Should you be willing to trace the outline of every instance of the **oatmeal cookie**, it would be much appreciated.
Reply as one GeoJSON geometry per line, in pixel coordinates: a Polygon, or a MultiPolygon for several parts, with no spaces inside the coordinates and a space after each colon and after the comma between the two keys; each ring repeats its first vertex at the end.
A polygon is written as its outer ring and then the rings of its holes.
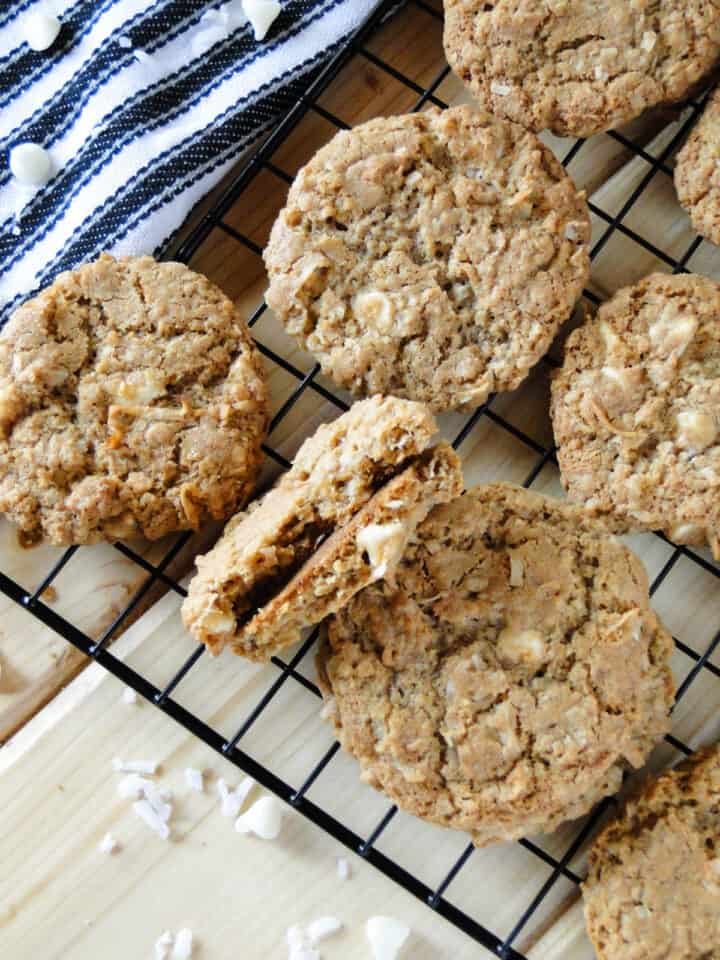
{"type": "Polygon", "coordinates": [[[655,274],[615,294],[591,320],[568,337],[564,365],[553,383],[551,411],[563,483],[569,497],[622,532],[629,529],[658,529],[678,544],[710,544],[716,558],[720,558],[720,325],[720,285],[702,276],[655,274]]]}
{"type": "Polygon", "coordinates": [[[344,748],[359,759],[363,778],[409,812],[447,826],[469,831],[478,846],[548,830],[587,811],[600,797],[617,791],[626,764],[639,767],[667,728],[674,686],[668,664],[673,642],[649,606],[647,577],[639,560],[615,538],[607,535],[579,509],[508,484],[476,487],[450,503],[435,508],[416,529],[392,581],[369,586],[332,619],[317,661],[328,714],[344,748]]]}
{"type": "Polygon", "coordinates": [[[630,798],[617,818],[610,822],[596,839],[590,853],[588,877],[583,887],[588,932],[600,960],[712,960],[720,955],[720,749],[716,746],[701,750],[688,761],[657,778],[650,779],[639,793],[630,798]]]}
{"type": "Polygon", "coordinates": [[[357,395],[390,394],[421,401],[438,410],[479,406],[494,391],[515,389],[548,348],[561,323],[569,317],[589,272],[587,203],[551,152],[531,133],[463,106],[445,111],[375,119],[352,130],[338,133],[298,174],[274,227],[264,256],[270,279],[267,301],[301,345],[315,355],[328,377],[357,395]]]}
{"type": "Polygon", "coordinates": [[[677,155],[674,176],[674,181],[680,202],[690,216],[693,226],[700,234],[720,246],[720,89],[716,89],[706,106],[701,117],[693,129],[686,143],[677,155]]]}
{"type": "Polygon", "coordinates": [[[394,398],[373,398],[360,402],[331,424],[325,425],[303,444],[292,467],[260,501],[230,521],[214,550],[197,560],[198,572],[192,581],[182,612],[186,627],[216,655],[228,643],[234,652],[261,661],[299,639],[301,629],[315,624],[347,602],[357,591],[380,578],[391,576],[410,534],[434,504],[454,498],[463,487],[459,458],[446,443],[427,448],[436,426],[428,410],[420,404],[394,398]]]}
{"type": "Polygon", "coordinates": [[[142,535],[153,540],[175,530],[198,528],[205,517],[224,519],[248,499],[262,458],[260,446],[269,419],[262,364],[245,324],[228,298],[204,277],[177,263],[159,263],[149,257],[115,259],[105,254],[96,261],[60,275],[52,285],[17,309],[0,334],[0,510],[14,522],[27,542],[43,539],[60,546],[142,535]]]}
{"type": "Polygon", "coordinates": [[[716,0],[635,0],[606,0],[599,4],[593,0],[445,0],[444,44],[448,62],[483,108],[538,132],[547,128],[558,134],[585,137],[617,126],[639,116],[646,108],[683,99],[715,65],[720,55],[720,3],[716,0]]]}

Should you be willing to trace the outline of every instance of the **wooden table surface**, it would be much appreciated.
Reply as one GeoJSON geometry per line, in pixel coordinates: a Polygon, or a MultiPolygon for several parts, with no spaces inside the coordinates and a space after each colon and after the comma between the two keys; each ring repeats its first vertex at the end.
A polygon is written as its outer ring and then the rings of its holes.
{"type": "MultiPolygon", "coordinates": [[[[346,932],[322,945],[323,958],[368,958],[362,927],[367,917],[381,912],[404,920],[414,932],[403,956],[414,959],[484,957],[485,950],[295,812],[288,814],[280,839],[270,843],[237,834],[218,810],[215,780],[240,781],[238,770],[147,703],[124,704],[121,684],[7,599],[0,599],[0,783],[3,825],[0,831],[0,955],[4,960],[152,958],[154,940],[164,929],[193,928],[202,960],[285,958],[285,928],[327,913],[339,916],[346,932]],[[117,797],[112,758],[117,756],[160,761],[158,781],[175,791],[172,838],[164,843],[133,816],[129,801],[117,797]],[[182,778],[187,765],[206,770],[207,792],[191,793],[182,778]],[[122,849],[110,857],[97,849],[105,832],[113,832],[122,849]],[[351,878],[342,882],[335,871],[338,855],[351,860],[351,878]]],[[[592,217],[596,242],[636,186],[648,182],[594,260],[590,288],[600,298],[656,269],[671,270],[661,254],[680,258],[694,238],[688,219],[678,205],[670,177],[654,163],[681,129],[684,115],[647,115],[623,131],[646,151],[640,158],[620,140],[601,134],[583,145],[568,168],[600,213],[592,217]],[[650,242],[643,247],[624,232],[625,226],[650,242]]],[[[430,83],[444,64],[440,21],[412,3],[368,42],[370,57],[358,52],[320,100],[321,107],[349,123],[413,108],[418,93],[389,74],[373,57],[391,64],[420,86],[430,83]]],[[[552,873],[546,862],[516,843],[474,852],[445,894],[448,900],[503,938],[552,873]]],[[[242,749],[296,786],[334,741],[314,695],[290,678],[243,738],[242,749]]],[[[92,636],[100,636],[146,579],[146,572],[111,545],[78,550],[43,599],[92,636]]],[[[229,737],[278,676],[277,667],[252,665],[228,654],[216,660],[203,657],[174,694],[183,705],[229,737]]],[[[179,621],[179,597],[155,587],[119,631],[112,652],[161,685],[195,647],[179,621]]],[[[720,627],[720,592],[714,576],[681,551],[653,601],[670,630],[697,656],[720,627]]],[[[591,958],[576,883],[560,875],[514,945],[533,958],[591,958]]],[[[434,889],[467,845],[467,837],[398,814],[378,841],[377,847],[434,889]]],[[[497,479],[523,482],[537,461],[537,452],[490,417],[482,417],[461,446],[467,485],[497,479]]],[[[308,797],[365,837],[390,807],[385,799],[359,783],[355,762],[339,752],[311,788],[308,797]]],[[[248,316],[260,302],[265,282],[261,260],[218,227],[201,247],[191,264],[220,284],[248,316]]],[[[694,747],[720,735],[720,688],[715,673],[702,669],[675,713],[673,734],[694,747]]],[[[539,445],[549,442],[547,367],[542,363],[519,390],[496,398],[491,409],[539,445]]],[[[286,182],[266,169],[226,216],[226,225],[262,245],[286,192],[286,182]]],[[[289,458],[306,435],[339,411],[310,387],[276,428],[268,442],[289,458]]],[[[60,552],[50,547],[20,550],[12,527],[0,520],[1,568],[28,589],[35,589],[60,552]]],[[[272,160],[291,175],[335,130],[321,113],[310,111],[272,160]]],[[[305,373],[314,362],[288,339],[268,310],[253,330],[259,341],[305,373]]],[[[673,548],[650,534],[630,538],[653,579],[674,554],[673,548]]],[[[266,366],[276,412],[298,381],[270,360],[266,366]]],[[[720,251],[703,242],[689,261],[689,268],[720,280],[720,251]]],[[[534,841],[551,856],[561,857],[579,828],[575,823],[534,841]]],[[[215,531],[206,531],[177,556],[170,573],[182,577],[215,531]]],[[[437,96],[452,104],[468,100],[456,80],[449,76],[437,87],[437,96]]],[[[560,495],[557,471],[551,463],[544,467],[532,488],[560,495]]],[[[664,743],[652,755],[650,767],[657,769],[677,760],[677,752],[664,743]]],[[[672,661],[678,682],[693,668],[693,656],[678,649],[672,661]]],[[[161,558],[168,543],[132,545],[150,561],[161,558]]],[[[444,435],[453,437],[464,419],[454,413],[440,418],[444,435]]],[[[545,139],[562,158],[572,144],[547,135],[545,139]]],[[[583,873],[585,847],[568,864],[576,874],[583,873]]],[[[315,675],[311,652],[298,667],[308,677],[315,675]]],[[[261,482],[266,485],[278,470],[268,461],[261,482]]]]}

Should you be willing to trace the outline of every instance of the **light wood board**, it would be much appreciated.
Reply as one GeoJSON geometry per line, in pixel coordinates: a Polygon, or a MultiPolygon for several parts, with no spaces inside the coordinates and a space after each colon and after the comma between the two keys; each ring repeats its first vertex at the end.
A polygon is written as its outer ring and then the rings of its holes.
{"type": "MultiPolygon", "coordinates": [[[[66,646],[18,608],[0,602],[0,737],[24,724],[0,753],[0,794],[4,816],[0,839],[0,956],[14,960],[152,957],[152,943],[162,930],[191,926],[200,940],[200,958],[285,958],[285,927],[328,913],[342,917],[349,931],[322,947],[327,959],[369,957],[361,929],[367,916],[381,912],[406,920],[415,932],[405,955],[417,959],[485,957],[481,948],[355,856],[351,881],[339,882],[334,869],[340,846],[296,814],[290,814],[280,838],[271,844],[237,835],[219,812],[214,791],[217,775],[237,783],[235,769],[149,705],[126,706],[118,682],[95,665],[83,670],[59,695],[52,696],[82,665],[66,646]],[[115,792],[112,756],[160,759],[163,781],[177,793],[172,840],[167,844],[150,834],[115,792]],[[182,781],[188,764],[208,770],[208,794],[190,794],[182,781]],[[110,830],[124,848],[111,858],[99,854],[97,843],[110,830]]],[[[476,851],[448,889],[447,899],[503,937],[549,876],[548,866],[517,844],[476,851]]],[[[318,700],[290,677],[240,744],[245,751],[297,787],[333,742],[320,716],[318,700]]],[[[102,631],[146,576],[110,546],[80,549],[56,583],[56,607],[93,636],[102,631]]],[[[205,656],[175,691],[178,702],[230,737],[277,676],[276,667],[252,665],[228,655],[213,661],[205,656]]],[[[676,636],[699,653],[720,626],[720,592],[712,575],[681,555],[655,597],[655,607],[676,636]]],[[[179,597],[168,593],[141,616],[113,646],[117,654],[160,686],[195,647],[178,620],[179,597]]],[[[575,885],[562,876],[517,939],[516,946],[536,960],[592,958],[575,885]]],[[[584,144],[569,169],[594,202],[612,218],[652,167],[622,144],[603,134],[584,144]]],[[[349,123],[411,108],[418,95],[358,53],[325,94],[320,103],[349,123]]],[[[412,4],[374,37],[368,47],[420,85],[430,83],[444,64],[439,22],[412,4]]],[[[466,846],[466,837],[397,814],[377,847],[434,888],[466,846]]],[[[490,419],[482,418],[460,448],[468,485],[496,478],[523,482],[538,454],[490,419]]],[[[389,808],[386,800],[359,783],[354,761],[338,753],[309,791],[309,797],[365,837],[389,808]]],[[[248,316],[258,306],[265,283],[261,261],[221,229],[215,229],[192,263],[224,287],[248,316]]],[[[681,256],[694,236],[665,173],[658,171],[623,222],[671,256],[681,256]]],[[[602,298],[653,269],[670,269],[663,261],[616,230],[593,265],[591,289],[602,298]]],[[[547,368],[542,364],[519,390],[496,399],[492,409],[541,445],[550,442],[547,368]]],[[[674,715],[674,734],[694,746],[720,735],[720,680],[703,670],[674,715]]],[[[226,216],[227,223],[262,245],[287,189],[284,182],[266,170],[226,216]]],[[[268,442],[288,458],[316,425],[338,413],[310,387],[274,431],[268,442]]],[[[328,121],[311,111],[272,160],[291,175],[334,130],[328,121]]],[[[0,527],[1,564],[23,584],[34,588],[56,554],[51,550],[20,551],[6,524],[0,527]]],[[[671,140],[682,118],[652,115],[636,122],[625,132],[656,157],[671,140]]],[[[256,338],[305,373],[314,362],[288,339],[268,310],[255,327],[256,338]]],[[[630,538],[653,578],[672,554],[672,548],[650,535],[630,538]]],[[[279,366],[267,362],[274,410],[278,410],[297,381],[279,366]]],[[[689,267],[720,280],[720,252],[704,242],[689,267]]],[[[561,856],[579,828],[576,823],[534,841],[554,856],[561,856]]],[[[439,86],[438,95],[452,104],[468,99],[451,76],[439,86]]],[[[548,464],[533,489],[560,494],[556,469],[548,464]]],[[[679,681],[690,671],[694,660],[678,651],[672,663],[679,681]]],[[[453,413],[440,418],[445,435],[452,438],[465,419],[453,413]]],[[[650,759],[655,770],[677,758],[665,744],[650,759]]],[[[546,137],[561,158],[572,143],[546,137]]],[[[310,653],[298,668],[310,677],[314,670],[310,653]]],[[[278,470],[269,462],[261,481],[265,485],[278,470]]],[[[608,225],[595,216],[594,241],[608,225]]],[[[188,566],[194,548],[191,543],[177,567],[188,566]]],[[[584,850],[569,866],[582,874],[584,850]]]]}

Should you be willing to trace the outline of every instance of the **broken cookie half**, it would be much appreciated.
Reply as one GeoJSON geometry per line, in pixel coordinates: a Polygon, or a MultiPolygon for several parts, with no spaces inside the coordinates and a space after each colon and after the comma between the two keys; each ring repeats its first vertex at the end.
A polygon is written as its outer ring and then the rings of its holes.
{"type": "Polygon", "coordinates": [[[292,467],[264,497],[231,520],[213,550],[197,560],[197,571],[182,609],[185,626],[216,655],[229,643],[234,652],[255,660],[267,660],[274,652],[299,640],[301,629],[314,625],[346,604],[357,592],[372,582],[391,576],[412,533],[434,505],[452,500],[463,490],[459,456],[445,443],[429,446],[437,425],[427,408],[419,403],[391,397],[374,397],[358,403],[331,424],[321,426],[301,447],[292,467]]]}

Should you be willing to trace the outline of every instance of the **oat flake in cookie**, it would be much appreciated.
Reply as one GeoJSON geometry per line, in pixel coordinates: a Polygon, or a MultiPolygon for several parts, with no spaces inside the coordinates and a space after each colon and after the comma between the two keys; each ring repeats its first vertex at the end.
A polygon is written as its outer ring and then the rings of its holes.
{"type": "Polygon", "coordinates": [[[720,245],[720,89],[716,89],[684,146],[677,155],[674,180],[680,202],[687,211],[696,230],[702,235],[714,243],[720,245]]]}
{"type": "Polygon", "coordinates": [[[720,749],[716,746],[700,750],[689,760],[658,778],[649,780],[638,793],[629,798],[619,816],[607,825],[597,838],[590,853],[588,878],[583,886],[587,927],[599,960],[715,960],[720,954],[720,749]]]}
{"type": "Polygon", "coordinates": [[[720,285],[701,276],[656,274],[618,292],[585,325],[572,333],[567,342],[564,364],[552,387],[552,418],[563,483],[571,499],[608,521],[616,530],[661,529],[675,543],[700,545],[709,543],[716,558],[720,557],[720,285]]]}
{"type": "Polygon", "coordinates": [[[484,108],[539,132],[547,128],[560,135],[589,136],[625,123],[654,105],[681,100],[715,65],[720,55],[720,2],[716,0],[570,0],[445,0],[444,44],[449,64],[484,108]]]}
{"type": "Polygon", "coordinates": [[[454,498],[463,487],[459,456],[446,443],[428,446],[437,424],[423,405],[400,399],[375,397],[358,403],[332,423],[321,426],[301,447],[292,467],[264,497],[230,521],[214,549],[197,560],[198,569],[181,610],[186,627],[216,655],[228,643],[234,652],[254,660],[267,660],[272,654],[300,639],[301,629],[314,625],[346,603],[358,590],[384,577],[391,577],[409,536],[434,505],[454,498]]]}
{"type": "Polygon", "coordinates": [[[260,444],[267,425],[267,401],[261,363],[245,324],[227,297],[206,279],[178,263],[159,263],[148,257],[119,259],[104,255],[99,260],[59,276],[52,285],[15,311],[0,336],[0,510],[19,526],[23,539],[65,545],[141,535],[153,540],[175,530],[197,528],[205,517],[224,518],[248,499],[261,460],[260,444]]]}
{"type": "Polygon", "coordinates": [[[299,343],[317,357],[324,372],[340,385],[361,396],[380,392],[422,401],[436,410],[479,406],[492,391],[515,389],[547,350],[560,324],[570,315],[588,274],[589,219],[586,202],[550,151],[527,131],[462,106],[444,111],[376,119],[335,136],[299,173],[272,231],[264,256],[270,278],[267,300],[299,343]]]}
{"type": "Polygon", "coordinates": [[[410,813],[469,832],[478,846],[548,830],[587,811],[597,800],[618,790],[625,765],[641,766],[655,743],[667,730],[673,687],[668,661],[673,643],[649,606],[647,577],[639,560],[615,538],[607,535],[579,509],[508,484],[476,487],[449,504],[435,508],[418,527],[396,571],[395,581],[369,586],[329,622],[328,635],[318,655],[319,680],[342,745],[359,760],[364,779],[410,813]]]}

